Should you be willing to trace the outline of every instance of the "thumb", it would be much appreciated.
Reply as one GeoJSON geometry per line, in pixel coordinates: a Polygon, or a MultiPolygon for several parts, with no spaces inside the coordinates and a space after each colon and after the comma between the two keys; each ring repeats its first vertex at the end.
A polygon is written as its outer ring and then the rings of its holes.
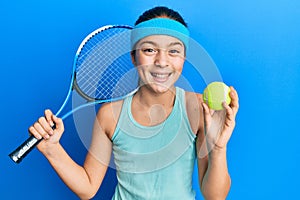
{"type": "Polygon", "coordinates": [[[204,120],[206,128],[210,126],[212,116],[211,112],[212,114],[212,110],[210,110],[208,106],[207,107],[206,103],[203,102],[202,105],[203,106],[204,120]]]}
{"type": "Polygon", "coordinates": [[[52,119],[55,124],[54,126],[56,131],[57,129],[59,132],[63,132],[64,130],[64,125],[62,119],[57,117],[54,115],[52,115],[52,119]]]}

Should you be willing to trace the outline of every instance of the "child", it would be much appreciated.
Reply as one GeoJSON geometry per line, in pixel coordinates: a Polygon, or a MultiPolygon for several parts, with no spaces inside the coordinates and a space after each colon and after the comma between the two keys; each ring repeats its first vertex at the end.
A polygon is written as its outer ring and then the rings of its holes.
{"type": "Polygon", "coordinates": [[[225,199],[230,189],[230,178],[227,168],[226,147],[235,125],[235,117],[238,110],[238,95],[232,86],[230,96],[232,100],[230,105],[222,104],[226,112],[224,124],[217,137],[208,137],[217,133],[211,133],[209,128],[214,121],[218,113],[214,114],[202,100],[202,95],[186,91],[174,86],[181,74],[188,45],[189,32],[183,18],[175,11],[165,7],[155,7],[143,13],[136,22],[131,37],[132,50],[131,55],[133,63],[137,68],[140,79],[140,87],[136,93],[126,99],[102,105],[97,114],[93,131],[93,138],[83,166],[76,164],[67,154],[59,141],[64,131],[64,126],[62,120],[58,118],[49,110],[45,110],[45,116],[41,118],[28,129],[37,139],[44,138],[37,147],[45,156],[66,185],[82,199],[90,199],[95,195],[99,188],[105,175],[110,160],[111,152],[114,153],[118,181],[113,198],[114,200],[151,199],[178,199],[182,200],[195,199],[195,193],[192,189],[192,175],[196,152],[202,155],[197,157],[200,188],[205,199],[225,199]],[[51,126],[56,123],[56,129],[52,131],[51,126]]]}

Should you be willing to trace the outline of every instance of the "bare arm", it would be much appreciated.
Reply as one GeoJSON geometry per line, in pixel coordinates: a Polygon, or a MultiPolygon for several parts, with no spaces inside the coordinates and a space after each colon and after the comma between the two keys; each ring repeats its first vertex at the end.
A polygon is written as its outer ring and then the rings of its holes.
{"type": "Polygon", "coordinates": [[[201,190],[204,197],[208,200],[224,200],[228,194],[230,187],[231,180],[228,172],[226,156],[226,151],[227,150],[218,152],[218,150],[212,150],[207,157],[203,158],[198,158],[198,171],[202,171],[201,184],[201,190]]]}
{"type": "Polygon", "coordinates": [[[102,128],[100,120],[105,121],[104,117],[108,109],[100,109],[94,124],[93,135],[92,142],[83,167],[74,162],[64,149],[59,142],[64,129],[62,120],[54,116],[50,110],[45,110],[45,117],[41,117],[33,126],[29,128],[30,132],[37,138],[43,137],[44,139],[39,143],[38,148],[48,160],[54,169],[67,186],[82,199],[90,199],[95,195],[100,186],[105,175],[110,158],[111,152],[111,143],[105,132],[105,128],[102,128]],[[56,124],[56,128],[53,132],[50,126],[54,123],[56,124]]]}
{"type": "Polygon", "coordinates": [[[238,102],[238,96],[236,92],[232,86],[231,89],[231,95],[232,101],[229,106],[225,104],[224,105],[226,112],[224,123],[222,120],[222,127],[220,130],[219,135],[215,135],[218,130],[209,128],[213,126],[214,123],[219,123],[218,119],[218,115],[222,116],[223,112],[212,114],[212,111],[208,108],[206,104],[202,103],[205,123],[200,123],[197,141],[199,179],[201,186],[201,190],[204,197],[208,200],[214,200],[225,199],[230,189],[231,180],[228,171],[226,154],[227,144],[230,138],[234,128],[235,124],[235,117],[239,107],[238,102]]]}

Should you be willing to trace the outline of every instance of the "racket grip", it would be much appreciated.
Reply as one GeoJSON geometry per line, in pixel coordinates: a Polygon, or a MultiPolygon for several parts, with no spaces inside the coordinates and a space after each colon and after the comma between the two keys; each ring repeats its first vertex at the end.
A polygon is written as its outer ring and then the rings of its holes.
{"type": "Polygon", "coordinates": [[[29,138],[18,147],[12,152],[9,155],[10,158],[16,163],[20,163],[33,148],[43,139],[37,140],[34,136],[30,136],[29,138]]]}

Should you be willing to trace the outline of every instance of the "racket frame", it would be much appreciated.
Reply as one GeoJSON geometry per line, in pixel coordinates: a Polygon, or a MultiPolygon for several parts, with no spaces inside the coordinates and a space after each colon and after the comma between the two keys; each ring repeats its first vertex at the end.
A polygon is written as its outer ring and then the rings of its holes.
{"type": "MultiPolygon", "coordinates": [[[[88,40],[98,34],[98,33],[108,29],[118,27],[123,28],[132,29],[132,27],[127,25],[106,25],[95,30],[86,36],[79,46],[75,55],[73,63],[71,80],[69,87],[68,92],[63,103],[60,108],[56,113],[56,116],[60,115],[64,108],[67,104],[74,89],[75,89],[78,94],[82,97],[87,100],[87,103],[83,104],[72,109],[63,115],[61,118],[63,120],[75,112],[81,109],[92,105],[121,100],[129,96],[134,94],[138,89],[138,87],[131,92],[123,96],[115,98],[109,99],[95,99],[90,97],[83,92],[81,90],[78,86],[76,80],[76,67],[77,61],[81,51],[88,40]]],[[[20,163],[34,148],[42,139],[39,140],[32,135],[27,139],[22,144],[9,154],[9,157],[16,163],[20,163]]],[[[55,126],[51,128],[55,129],[55,126]]]]}

